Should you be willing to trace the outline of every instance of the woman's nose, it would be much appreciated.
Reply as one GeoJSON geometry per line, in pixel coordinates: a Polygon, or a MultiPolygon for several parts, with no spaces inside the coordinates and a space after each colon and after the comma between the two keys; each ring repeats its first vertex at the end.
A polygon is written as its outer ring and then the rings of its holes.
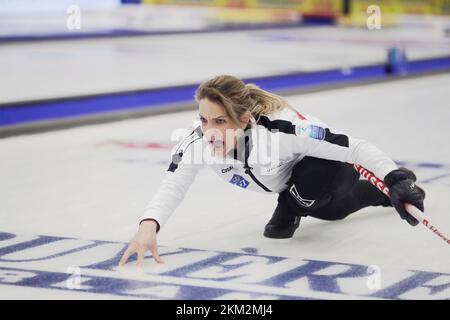
{"type": "Polygon", "coordinates": [[[217,129],[210,127],[206,126],[202,131],[203,131],[203,133],[207,139],[207,140],[212,142],[215,140],[220,140],[221,133],[217,129]]]}

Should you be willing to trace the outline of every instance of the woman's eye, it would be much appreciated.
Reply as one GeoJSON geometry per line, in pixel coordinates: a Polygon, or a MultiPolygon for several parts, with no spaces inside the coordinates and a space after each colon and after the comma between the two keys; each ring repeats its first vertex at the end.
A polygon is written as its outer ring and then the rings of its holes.
{"type": "Polygon", "coordinates": [[[202,123],[206,123],[206,119],[202,118],[200,118],[200,120],[202,123]]]}
{"type": "Polygon", "coordinates": [[[216,122],[217,124],[221,124],[225,123],[225,120],[223,119],[217,119],[216,122]]]}

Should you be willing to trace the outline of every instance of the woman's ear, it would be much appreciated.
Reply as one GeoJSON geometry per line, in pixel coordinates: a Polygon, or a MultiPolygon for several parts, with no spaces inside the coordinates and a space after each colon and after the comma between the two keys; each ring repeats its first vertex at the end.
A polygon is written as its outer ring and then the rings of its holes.
{"type": "Polygon", "coordinates": [[[241,123],[242,124],[244,129],[247,127],[250,121],[251,117],[251,113],[250,111],[246,111],[241,117],[240,119],[241,123]]]}

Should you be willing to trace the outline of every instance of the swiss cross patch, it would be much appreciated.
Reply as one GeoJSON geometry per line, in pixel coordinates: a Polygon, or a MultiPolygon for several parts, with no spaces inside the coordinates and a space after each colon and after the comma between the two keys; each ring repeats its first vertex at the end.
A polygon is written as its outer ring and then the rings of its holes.
{"type": "Polygon", "coordinates": [[[231,183],[242,188],[247,188],[249,184],[249,182],[241,176],[236,174],[235,173],[229,182],[231,183]]]}

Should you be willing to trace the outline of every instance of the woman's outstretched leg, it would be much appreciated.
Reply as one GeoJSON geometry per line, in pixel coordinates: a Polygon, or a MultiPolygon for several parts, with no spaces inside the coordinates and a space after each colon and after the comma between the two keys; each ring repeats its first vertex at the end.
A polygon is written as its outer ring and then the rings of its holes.
{"type": "Polygon", "coordinates": [[[367,181],[359,179],[359,175],[350,164],[335,161],[306,157],[295,166],[287,189],[279,193],[277,206],[270,220],[265,227],[264,236],[271,238],[290,238],[299,226],[301,217],[309,216],[325,220],[339,220],[367,206],[390,205],[389,198],[367,181]]]}
{"type": "Polygon", "coordinates": [[[294,167],[290,179],[287,184],[287,189],[279,193],[278,202],[277,206],[270,220],[266,225],[264,232],[264,236],[271,238],[290,238],[298,227],[300,221],[300,217],[309,215],[319,209],[327,206],[333,201],[333,195],[339,195],[349,193],[359,178],[359,174],[354,170],[350,164],[334,161],[309,157],[305,157],[294,167]]]}

